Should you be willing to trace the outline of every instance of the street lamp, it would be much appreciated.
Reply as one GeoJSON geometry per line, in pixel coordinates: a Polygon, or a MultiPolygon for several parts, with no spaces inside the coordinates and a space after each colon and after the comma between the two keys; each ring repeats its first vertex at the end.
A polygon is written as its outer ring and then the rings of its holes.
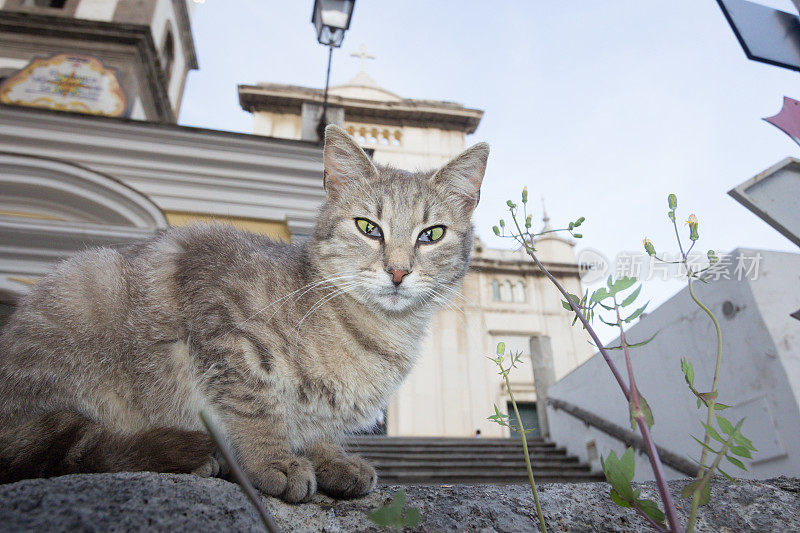
{"type": "Polygon", "coordinates": [[[315,0],[312,16],[312,21],[316,30],[318,42],[329,47],[329,54],[323,103],[322,115],[317,128],[318,138],[322,143],[326,122],[327,100],[332,54],[333,49],[341,46],[345,32],[350,26],[355,0],[315,0]]]}

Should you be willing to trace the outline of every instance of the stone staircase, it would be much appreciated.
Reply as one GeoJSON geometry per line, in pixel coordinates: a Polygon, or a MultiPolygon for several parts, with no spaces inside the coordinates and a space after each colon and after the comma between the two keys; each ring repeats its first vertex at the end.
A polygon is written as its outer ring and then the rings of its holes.
{"type": "MultiPolygon", "coordinates": [[[[382,483],[393,484],[430,484],[527,483],[528,479],[521,439],[355,436],[348,439],[346,446],[348,450],[365,458],[376,468],[382,483]]],[[[577,457],[567,455],[565,449],[556,447],[554,443],[538,438],[528,438],[528,445],[536,482],[560,482],[603,481],[604,476],[591,473],[589,465],[579,463],[577,457]]]]}

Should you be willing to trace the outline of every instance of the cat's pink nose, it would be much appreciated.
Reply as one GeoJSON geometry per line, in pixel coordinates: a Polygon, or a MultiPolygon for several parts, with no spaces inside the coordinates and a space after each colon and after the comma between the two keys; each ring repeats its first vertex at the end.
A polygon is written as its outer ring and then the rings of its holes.
{"type": "Polygon", "coordinates": [[[395,286],[399,286],[401,284],[404,277],[409,274],[409,271],[404,269],[398,269],[388,268],[387,270],[392,276],[392,281],[395,286]]]}

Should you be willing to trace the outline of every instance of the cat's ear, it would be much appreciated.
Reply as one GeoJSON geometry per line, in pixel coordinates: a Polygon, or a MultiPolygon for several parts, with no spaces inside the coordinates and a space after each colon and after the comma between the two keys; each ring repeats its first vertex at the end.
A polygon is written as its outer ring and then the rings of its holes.
{"type": "Polygon", "coordinates": [[[463,206],[471,212],[477,205],[480,197],[480,188],[485,172],[490,149],[487,143],[483,142],[474,145],[454,158],[435,173],[431,179],[435,186],[445,188],[455,193],[463,206]]]}
{"type": "Polygon", "coordinates": [[[371,179],[377,175],[377,170],[365,152],[350,136],[347,132],[335,125],[328,125],[325,130],[324,157],[324,186],[328,195],[335,197],[340,193],[343,186],[349,182],[371,179]]]}

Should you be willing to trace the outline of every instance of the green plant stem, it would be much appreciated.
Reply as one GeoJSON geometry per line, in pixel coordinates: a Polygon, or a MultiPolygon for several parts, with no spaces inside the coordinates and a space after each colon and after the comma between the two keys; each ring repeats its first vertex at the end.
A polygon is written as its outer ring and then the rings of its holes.
{"type": "MultiPolygon", "coordinates": [[[[688,284],[690,296],[693,300],[709,317],[712,321],[715,327],[717,339],[717,344],[716,363],[711,392],[712,399],[708,401],[707,406],[708,411],[706,424],[710,426],[713,422],[714,409],[722,357],[722,340],[721,329],[718,321],[712,311],[699,300],[694,292],[693,285],[693,279],[689,277],[688,284]]],[[[699,484],[697,489],[693,492],[692,499],[692,505],[689,519],[687,525],[687,533],[693,533],[699,503],[706,481],[699,484]]],[[[708,453],[707,449],[703,447],[700,460],[701,465],[698,470],[697,479],[711,476],[719,463],[718,460],[709,467],[706,477],[705,465],[708,453]]],[[[710,435],[706,429],[704,437],[704,443],[707,447],[710,443],[710,435]]]]}
{"type": "Polygon", "coordinates": [[[533,474],[527,443],[527,437],[517,406],[507,374],[504,374],[504,378],[515,413],[520,434],[522,439],[525,461],[530,484],[533,493],[535,505],[539,520],[541,533],[546,533],[546,528],[543,513],[540,504],[537,490],[533,474]]]}
{"type": "Polygon", "coordinates": [[[652,453],[647,453],[655,477],[666,515],[673,532],[678,533],[682,530],[673,499],[666,482],[662,464],[651,437],[645,416],[642,410],[634,375],[628,345],[617,302],[614,296],[614,303],[617,325],[620,332],[620,340],[623,350],[630,383],[630,402],[635,413],[634,417],[638,425],[647,449],[652,448],[652,453]]]}

